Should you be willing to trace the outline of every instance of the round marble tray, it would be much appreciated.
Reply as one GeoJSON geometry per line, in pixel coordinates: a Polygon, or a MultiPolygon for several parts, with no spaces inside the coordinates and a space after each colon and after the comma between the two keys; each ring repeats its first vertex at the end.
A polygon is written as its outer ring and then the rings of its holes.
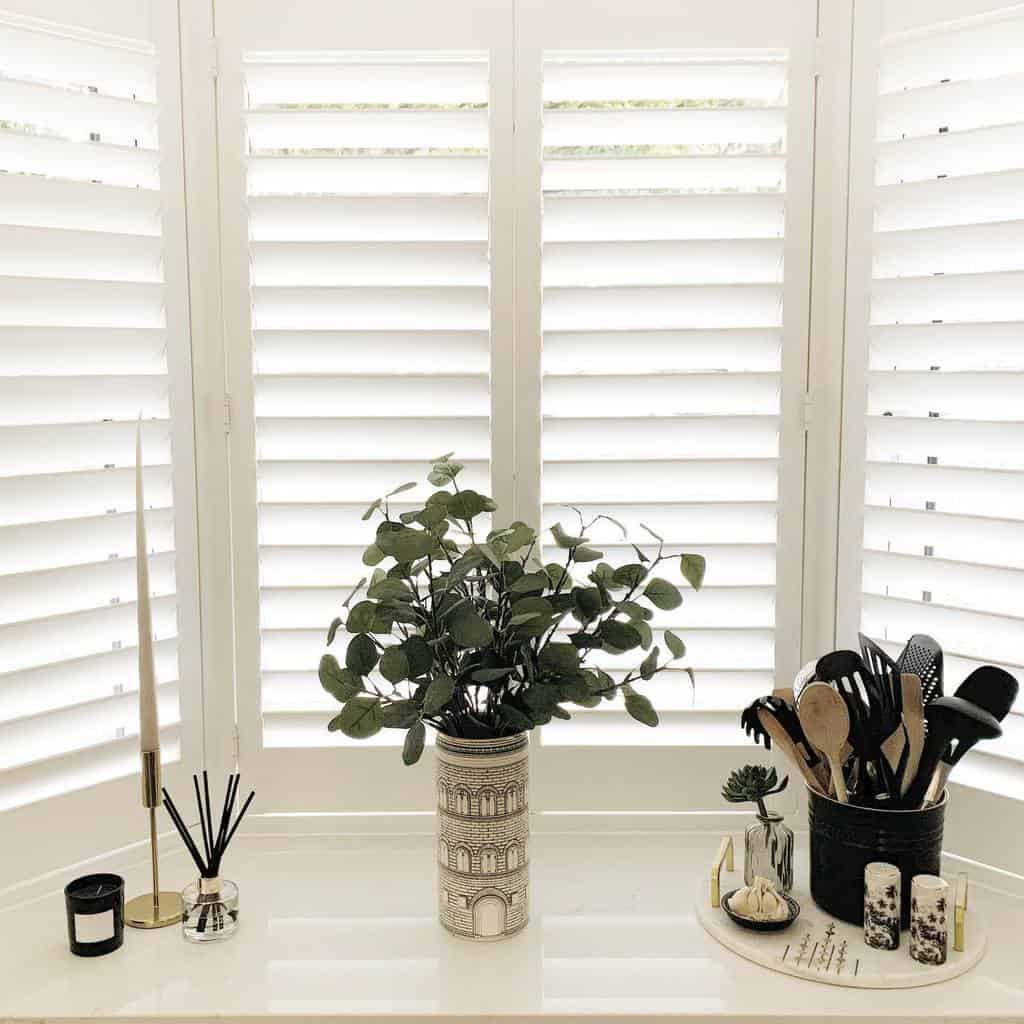
{"type": "MultiPolygon", "coordinates": [[[[867,946],[863,939],[863,929],[838,920],[819,909],[806,889],[797,886],[791,894],[801,905],[801,915],[789,928],[782,931],[763,933],[747,930],[730,920],[722,909],[710,907],[709,884],[705,878],[697,887],[695,902],[697,916],[706,931],[727,948],[747,959],[773,970],[819,983],[858,988],[889,989],[925,986],[949,980],[962,974],[979,962],[985,950],[986,936],[978,916],[967,912],[966,951],[958,953],[952,949],[952,925],[950,929],[950,947],[947,962],[940,966],[923,965],[912,959],[908,953],[909,933],[904,931],[898,951],[879,951],[867,946]]],[[[742,883],[742,878],[731,885],[730,876],[722,873],[722,895],[742,883]]]]}

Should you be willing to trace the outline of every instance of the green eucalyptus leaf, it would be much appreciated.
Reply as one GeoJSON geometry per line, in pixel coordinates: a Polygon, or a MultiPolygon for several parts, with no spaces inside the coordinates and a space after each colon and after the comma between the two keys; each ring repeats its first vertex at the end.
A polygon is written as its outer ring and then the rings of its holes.
{"type": "Polygon", "coordinates": [[[584,563],[598,561],[604,557],[604,553],[585,545],[580,545],[575,548],[573,554],[574,560],[579,563],[584,563]]]}
{"type": "Polygon", "coordinates": [[[382,723],[385,728],[409,728],[420,720],[420,706],[413,700],[407,699],[388,702],[382,708],[382,723]]]}
{"type": "Polygon", "coordinates": [[[484,512],[494,511],[497,506],[491,498],[480,494],[474,490],[464,490],[448,497],[447,510],[448,517],[467,522],[484,512]]]}
{"type": "Polygon", "coordinates": [[[662,610],[672,610],[682,605],[682,597],[677,587],[670,582],[661,578],[654,578],[648,582],[644,590],[644,596],[656,607],[662,610]]]}
{"type": "Polygon", "coordinates": [[[641,664],[640,671],[642,679],[647,680],[653,677],[658,667],[659,648],[655,646],[641,664]]]}
{"type": "Polygon", "coordinates": [[[634,624],[623,623],[617,620],[607,619],[601,623],[598,631],[606,646],[618,651],[626,651],[634,649],[641,644],[641,634],[634,624]]]}
{"type": "Polygon", "coordinates": [[[331,623],[328,631],[326,643],[328,647],[333,643],[338,629],[343,624],[343,620],[339,617],[336,617],[331,623]]]}
{"type": "Polygon", "coordinates": [[[601,638],[595,634],[580,631],[570,634],[569,639],[573,646],[580,649],[598,649],[604,646],[601,638]]]}
{"type": "Polygon", "coordinates": [[[399,578],[389,576],[371,584],[367,590],[367,597],[376,600],[386,600],[411,601],[413,596],[407,584],[399,578]]]}
{"type": "Polygon", "coordinates": [[[680,559],[680,572],[694,590],[701,590],[706,570],[706,560],[703,555],[695,554],[681,554],[680,559]]]}
{"type": "Polygon", "coordinates": [[[346,668],[342,669],[334,655],[326,654],[321,659],[318,672],[320,682],[324,690],[341,703],[348,701],[363,689],[361,677],[346,668]]]}
{"type": "Polygon", "coordinates": [[[647,571],[640,563],[631,563],[614,569],[613,580],[614,586],[620,588],[624,587],[631,590],[638,586],[647,577],[647,571]]]}
{"type": "Polygon", "coordinates": [[[338,716],[329,724],[329,729],[339,729],[347,736],[354,739],[366,739],[376,734],[383,726],[383,713],[379,698],[367,695],[358,695],[349,700],[338,716]]]}
{"type": "Polygon", "coordinates": [[[375,643],[367,633],[360,633],[350,641],[346,652],[346,667],[361,676],[366,676],[374,669],[378,660],[378,653],[375,643]]]}
{"type": "Polygon", "coordinates": [[[676,634],[669,630],[664,630],[664,640],[673,659],[680,658],[684,656],[686,652],[686,648],[685,644],[676,634]]]}
{"type": "Polygon", "coordinates": [[[424,697],[423,710],[424,714],[434,714],[442,710],[451,700],[455,691],[455,681],[447,675],[439,674],[430,681],[424,697]]]}
{"type": "Polygon", "coordinates": [[[431,668],[434,658],[433,651],[423,638],[418,636],[411,636],[400,645],[407,659],[409,668],[409,677],[415,679],[427,673],[431,668]]]}
{"type": "Polygon", "coordinates": [[[362,558],[363,564],[373,567],[379,564],[386,556],[377,544],[372,544],[365,549],[362,558]]]}
{"type": "Polygon", "coordinates": [[[501,668],[490,668],[480,669],[472,672],[471,677],[474,682],[484,684],[497,681],[511,675],[516,671],[514,667],[503,667],[501,668]]]}
{"type": "Polygon", "coordinates": [[[538,572],[526,573],[507,587],[507,591],[512,594],[521,594],[540,593],[550,584],[546,573],[538,572]]]}
{"type": "Polygon", "coordinates": [[[643,620],[631,620],[630,625],[634,627],[639,633],[641,638],[641,647],[645,650],[649,650],[653,641],[653,633],[649,623],[643,620]]]}
{"type": "Polygon", "coordinates": [[[511,616],[509,620],[509,625],[515,627],[520,626],[534,619],[540,618],[540,612],[528,612],[511,616]]]}
{"type": "Polygon", "coordinates": [[[420,758],[423,752],[425,743],[425,727],[422,721],[417,721],[408,731],[404,740],[402,756],[404,764],[408,766],[415,764],[420,758]]]}
{"type": "Polygon", "coordinates": [[[534,720],[525,714],[519,709],[512,705],[505,703],[497,704],[497,713],[500,719],[509,726],[521,731],[527,731],[533,728],[534,724],[534,720]]]}
{"type": "Polygon", "coordinates": [[[369,520],[375,512],[382,507],[383,502],[382,498],[376,498],[366,510],[361,517],[363,521],[369,520]]]}
{"type": "Polygon", "coordinates": [[[566,532],[560,523],[557,523],[551,527],[550,531],[556,543],[560,547],[570,549],[587,543],[588,538],[581,536],[571,535],[566,532]]]}
{"type": "Polygon", "coordinates": [[[355,633],[367,633],[373,630],[378,620],[378,607],[376,603],[367,599],[356,604],[349,612],[346,625],[347,631],[355,633]]]}
{"type": "Polygon", "coordinates": [[[443,486],[453,481],[464,468],[462,464],[450,461],[446,458],[435,463],[427,478],[429,482],[435,486],[443,486]]]}
{"type": "Polygon", "coordinates": [[[653,612],[649,609],[633,601],[624,601],[616,603],[616,608],[625,614],[632,620],[636,620],[649,621],[653,616],[653,612]]]}
{"type": "Polygon", "coordinates": [[[648,698],[640,694],[634,692],[626,695],[625,700],[625,707],[630,716],[641,723],[650,727],[656,727],[659,722],[658,714],[648,698]]]}
{"type": "Polygon", "coordinates": [[[523,615],[536,616],[529,620],[518,623],[515,627],[517,636],[524,637],[540,636],[548,630],[554,614],[554,608],[550,601],[544,597],[534,596],[527,596],[513,603],[510,610],[513,619],[523,615]]]}
{"type": "Polygon", "coordinates": [[[400,485],[386,494],[385,497],[390,497],[410,490],[416,487],[418,483],[414,482],[407,482],[400,485]]]}
{"type": "Polygon", "coordinates": [[[574,673],[579,669],[580,656],[579,651],[572,643],[556,643],[548,642],[540,652],[538,659],[538,664],[542,671],[561,674],[569,674],[574,673]]]}
{"type": "Polygon", "coordinates": [[[493,629],[487,621],[468,606],[464,606],[453,617],[449,625],[450,635],[457,645],[466,648],[478,648],[486,646],[492,642],[494,638],[493,629]]]}
{"type": "Polygon", "coordinates": [[[383,677],[394,685],[409,677],[409,662],[407,656],[400,646],[394,646],[386,649],[380,657],[379,668],[383,677]]]}

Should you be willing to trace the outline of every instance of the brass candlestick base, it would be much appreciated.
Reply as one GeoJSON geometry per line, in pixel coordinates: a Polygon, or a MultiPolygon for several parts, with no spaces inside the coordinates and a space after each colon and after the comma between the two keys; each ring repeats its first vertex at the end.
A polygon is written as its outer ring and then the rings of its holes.
{"type": "Polygon", "coordinates": [[[152,891],[127,901],[125,908],[125,924],[131,927],[145,929],[162,928],[182,921],[183,911],[180,893],[159,890],[159,877],[156,809],[161,803],[161,788],[159,751],[142,751],[142,789],[143,805],[149,809],[152,880],[152,891]]]}
{"type": "Polygon", "coordinates": [[[131,927],[145,929],[159,928],[175,924],[182,920],[183,912],[182,899],[178,892],[162,891],[157,893],[157,903],[154,904],[153,893],[147,893],[134,898],[127,902],[125,908],[125,924],[131,927]]]}

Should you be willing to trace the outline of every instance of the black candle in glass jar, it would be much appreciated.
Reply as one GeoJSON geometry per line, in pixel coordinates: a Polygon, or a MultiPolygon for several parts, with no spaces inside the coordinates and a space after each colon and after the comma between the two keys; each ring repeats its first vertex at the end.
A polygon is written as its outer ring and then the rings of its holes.
{"type": "Polygon", "coordinates": [[[102,873],[80,877],[65,887],[65,896],[70,949],[73,954],[88,957],[104,955],[117,949],[123,944],[124,920],[124,881],[119,875],[102,873]]]}

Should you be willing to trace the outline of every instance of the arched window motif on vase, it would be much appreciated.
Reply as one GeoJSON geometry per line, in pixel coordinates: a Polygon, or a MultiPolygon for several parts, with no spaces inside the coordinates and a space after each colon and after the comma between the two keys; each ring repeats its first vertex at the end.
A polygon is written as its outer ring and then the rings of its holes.
{"type": "Polygon", "coordinates": [[[438,853],[439,863],[446,867],[449,865],[449,852],[447,843],[443,838],[439,842],[438,853]]]}
{"type": "Polygon", "coordinates": [[[506,792],[505,797],[505,805],[506,813],[512,813],[517,811],[519,807],[519,801],[518,792],[515,786],[511,786],[506,792]]]}
{"type": "Polygon", "coordinates": [[[479,809],[479,814],[486,817],[495,816],[497,813],[497,796],[494,790],[485,789],[480,791],[478,799],[479,809]]]}
{"type": "Polygon", "coordinates": [[[483,848],[480,853],[480,872],[486,874],[496,874],[498,857],[496,849],[491,848],[483,848]]]}
{"type": "Polygon", "coordinates": [[[515,844],[511,844],[507,850],[506,857],[507,869],[510,871],[518,868],[520,861],[520,854],[519,847],[515,844]]]}
{"type": "Polygon", "coordinates": [[[468,872],[470,868],[470,855],[468,849],[464,847],[458,847],[456,850],[456,870],[463,872],[468,872]]]}
{"type": "Polygon", "coordinates": [[[447,810],[448,806],[448,791],[445,785],[441,784],[439,787],[438,798],[440,809],[447,810]]]}
{"type": "Polygon", "coordinates": [[[455,793],[455,809],[456,813],[461,814],[468,815],[470,811],[470,797],[468,791],[459,788],[455,793]]]}

